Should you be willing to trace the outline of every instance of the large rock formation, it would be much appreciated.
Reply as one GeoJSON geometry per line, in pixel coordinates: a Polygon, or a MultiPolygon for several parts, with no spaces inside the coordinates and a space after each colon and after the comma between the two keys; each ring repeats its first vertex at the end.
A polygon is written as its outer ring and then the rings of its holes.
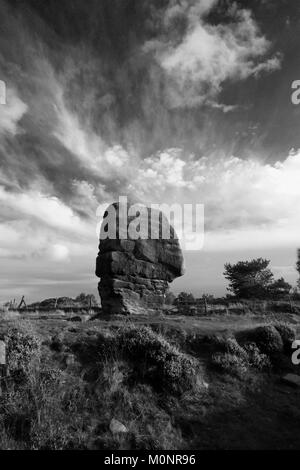
{"type": "Polygon", "coordinates": [[[178,239],[173,228],[169,224],[166,218],[161,212],[140,205],[141,211],[132,216],[127,215],[128,205],[125,212],[118,202],[109,206],[105,214],[101,229],[99,252],[96,263],[96,275],[101,279],[99,283],[99,292],[104,313],[119,313],[123,314],[140,313],[146,313],[157,310],[164,304],[165,296],[169,283],[183,274],[183,258],[178,239]]]}

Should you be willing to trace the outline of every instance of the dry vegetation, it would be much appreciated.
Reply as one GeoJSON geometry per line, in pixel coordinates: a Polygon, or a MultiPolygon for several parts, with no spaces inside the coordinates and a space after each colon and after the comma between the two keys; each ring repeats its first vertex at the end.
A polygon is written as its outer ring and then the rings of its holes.
{"type": "Polygon", "coordinates": [[[277,320],[284,316],[274,314],[271,321],[262,316],[242,317],[175,318],[167,317],[137,318],[133,322],[117,317],[110,321],[102,320],[74,323],[61,319],[25,320],[21,318],[7,318],[1,322],[0,332],[7,344],[9,377],[2,382],[2,394],[0,398],[0,445],[2,449],[177,449],[300,448],[299,419],[299,390],[291,388],[281,382],[282,375],[289,371],[299,372],[291,362],[291,345],[299,324],[297,316],[290,314],[283,322],[277,320]],[[112,434],[109,424],[114,417],[126,426],[128,432],[112,434]]]}

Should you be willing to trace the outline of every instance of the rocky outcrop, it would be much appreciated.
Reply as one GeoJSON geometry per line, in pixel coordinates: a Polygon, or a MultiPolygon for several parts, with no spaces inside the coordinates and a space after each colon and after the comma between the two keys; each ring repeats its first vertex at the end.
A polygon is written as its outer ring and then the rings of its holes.
{"type": "Polygon", "coordinates": [[[120,209],[119,203],[115,203],[107,209],[101,230],[99,250],[96,265],[96,275],[101,279],[99,285],[99,292],[104,313],[118,313],[125,314],[150,312],[159,309],[164,303],[165,297],[169,283],[183,274],[183,258],[180,246],[175,232],[161,212],[143,206],[143,214],[139,213],[139,228],[146,227],[146,231],[141,231],[142,238],[137,238],[137,233],[130,229],[132,222],[135,227],[136,216],[127,217],[120,209]],[[108,213],[115,213],[115,218],[108,217],[108,213]],[[111,224],[116,224],[113,230],[111,224]]]}
{"type": "Polygon", "coordinates": [[[40,302],[36,302],[27,306],[31,309],[42,310],[59,310],[70,309],[74,308],[75,309],[82,308],[97,307],[98,305],[95,298],[93,294],[89,295],[81,294],[74,299],[69,297],[64,297],[52,298],[46,299],[40,302]]]}

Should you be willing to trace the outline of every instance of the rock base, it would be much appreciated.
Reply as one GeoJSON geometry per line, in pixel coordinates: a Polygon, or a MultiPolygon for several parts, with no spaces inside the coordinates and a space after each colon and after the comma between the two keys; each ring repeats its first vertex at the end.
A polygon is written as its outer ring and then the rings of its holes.
{"type": "Polygon", "coordinates": [[[128,276],[119,276],[114,278],[102,278],[98,286],[99,294],[102,300],[102,307],[104,312],[110,314],[121,314],[125,315],[134,314],[153,313],[160,309],[164,305],[166,293],[168,289],[168,282],[166,281],[134,277],[128,278],[128,276]]]}

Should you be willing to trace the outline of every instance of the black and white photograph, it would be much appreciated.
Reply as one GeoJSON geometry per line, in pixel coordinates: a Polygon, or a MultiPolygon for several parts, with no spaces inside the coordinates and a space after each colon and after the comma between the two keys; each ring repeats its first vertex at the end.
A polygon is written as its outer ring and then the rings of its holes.
{"type": "Polygon", "coordinates": [[[0,451],[102,451],[98,464],[134,467],[173,464],[199,466],[203,451],[300,451],[300,2],[291,0],[0,0],[0,451]]]}

